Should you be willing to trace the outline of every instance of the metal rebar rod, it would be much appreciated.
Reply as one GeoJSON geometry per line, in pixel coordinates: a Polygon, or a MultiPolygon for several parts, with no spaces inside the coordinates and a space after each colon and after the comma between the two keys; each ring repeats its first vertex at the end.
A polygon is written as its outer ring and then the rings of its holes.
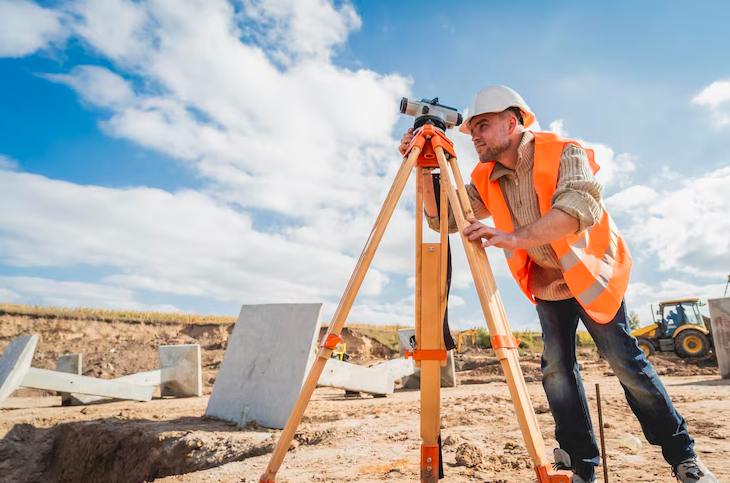
{"type": "Polygon", "coordinates": [[[601,444],[602,462],[604,477],[604,483],[608,483],[609,479],[608,476],[607,455],[606,457],[605,443],[603,421],[600,388],[600,384],[596,382],[596,394],[598,414],[600,439],[601,444]]]}

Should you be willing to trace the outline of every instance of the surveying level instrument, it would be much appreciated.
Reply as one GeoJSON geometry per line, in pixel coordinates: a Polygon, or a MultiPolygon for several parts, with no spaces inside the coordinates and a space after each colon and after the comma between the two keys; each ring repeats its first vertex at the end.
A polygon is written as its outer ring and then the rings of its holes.
{"type": "Polygon", "coordinates": [[[416,367],[420,367],[421,418],[420,433],[422,439],[420,480],[424,483],[438,483],[441,462],[439,452],[440,426],[441,367],[445,366],[447,357],[443,328],[447,302],[448,228],[449,205],[454,214],[488,328],[496,357],[500,360],[528,454],[533,461],[538,483],[571,483],[572,472],[554,470],[548,460],[544,443],[519,363],[518,348],[520,341],[511,334],[504,309],[486,253],[479,240],[469,241],[463,232],[474,215],[457,162],[452,143],[446,136],[445,130],[461,124],[461,117],[455,109],[439,104],[438,99],[414,101],[403,98],[400,107],[401,112],[414,117],[415,133],[327,331],[321,340],[317,356],[281,435],[265,472],[260,478],[260,483],[273,483],[326,364],[341,338],[340,334],[371,262],[412,171],[416,171],[415,321],[416,347],[405,355],[414,359],[416,367]],[[441,182],[436,194],[440,221],[440,243],[423,243],[424,182],[432,182],[432,172],[439,168],[441,182]]]}

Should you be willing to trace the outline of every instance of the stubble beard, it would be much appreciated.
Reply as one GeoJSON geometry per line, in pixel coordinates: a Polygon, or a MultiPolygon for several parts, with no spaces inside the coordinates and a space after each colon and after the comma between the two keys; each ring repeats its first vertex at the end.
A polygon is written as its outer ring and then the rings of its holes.
{"type": "Polygon", "coordinates": [[[479,154],[479,158],[480,162],[485,163],[497,161],[501,155],[507,151],[510,141],[508,137],[504,142],[487,148],[485,152],[479,154]]]}

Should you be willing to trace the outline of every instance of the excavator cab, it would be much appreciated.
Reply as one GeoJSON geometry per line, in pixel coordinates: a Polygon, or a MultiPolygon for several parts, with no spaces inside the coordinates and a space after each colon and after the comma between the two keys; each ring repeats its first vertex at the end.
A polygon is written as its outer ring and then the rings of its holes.
{"type": "Polygon", "coordinates": [[[678,329],[687,325],[701,326],[702,328],[706,328],[699,310],[699,303],[698,299],[684,299],[662,302],[659,305],[658,315],[660,318],[660,326],[665,337],[673,337],[678,329]]]}

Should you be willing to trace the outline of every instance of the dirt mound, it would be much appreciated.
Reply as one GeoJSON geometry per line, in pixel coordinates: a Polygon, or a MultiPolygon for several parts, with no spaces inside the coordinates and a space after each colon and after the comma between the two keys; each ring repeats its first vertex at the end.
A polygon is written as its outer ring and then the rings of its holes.
{"type": "MultiPolygon", "coordinates": [[[[491,351],[477,351],[473,350],[465,354],[457,355],[455,361],[455,365],[458,376],[458,380],[460,384],[481,384],[493,382],[504,382],[505,380],[501,364],[496,358],[491,351]]],[[[539,355],[529,354],[524,354],[520,360],[520,365],[526,381],[529,382],[540,380],[541,376],[540,361],[539,355]]]]}
{"type": "MultiPolygon", "coordinates": [[[[185,474],[268,453],[274,449],[274,440],[264,435],[265,440],[256,442],[240,433],[227,432],[208,435],[189,431],[168,431],[171,424],[183,428],[200,423],[194,417],[185,420],[170,422],[112,419],[61,424],[48,428],[37,428],[28,424],[17,424],[0,443],[0,481],[18,483],[76,483],[82,481],[94,481],[110,483],[142,482],[173,475],[185,474]]],[[[219,431],[231,429],[218,422],[219,431]]]]}
{"type": "Polygon", "coordinates": [[[663,353],[655,354],[650,360],[655,369],[660,376],[668,375],[675,376],[715,375],[719,375],[716,356],[713,351],[705,357],[697,358],[690,358],[684,359],[679,357],[673,353],[665,352],[663,353]]]}
{"type": "Polygon", "coordinates": [[[492,452],[470,443],[462,443],[457,447],[455,458],[457,466],[464,466],[468,468],[491,471],[522,469],[531,468],[532,463],[527,453],[519,446],[509,442],[505,446],[503,451],[497,452],[492,452]]]}
{"type": "MultiPolygon", "coordinates": [[[[397,356],[397,352],[391,349],[377,340],[362,333],[356,329],[344,327],[340,335],[342,342],[346,344],[346,352],[350,357],[350,362],[366,362],[374,359],[387,360],[397,356]]],[[[323,327],[320,330],[319,340],[327,333],[327,328],[323,327]]]]}

